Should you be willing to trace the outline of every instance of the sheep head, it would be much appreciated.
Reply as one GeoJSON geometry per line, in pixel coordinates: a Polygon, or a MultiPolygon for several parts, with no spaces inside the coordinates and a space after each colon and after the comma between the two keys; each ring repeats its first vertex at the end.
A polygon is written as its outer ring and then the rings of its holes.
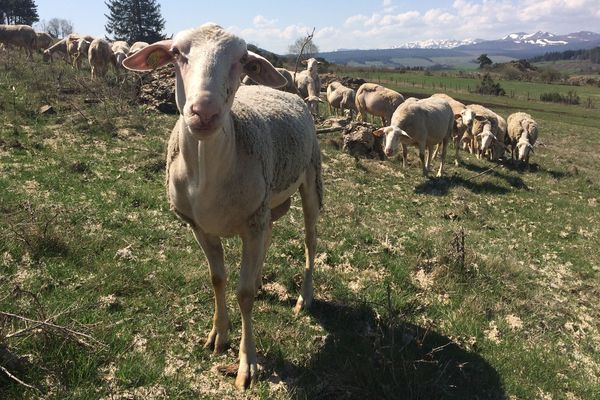
{"type": "Polygon", "coordinates": [[[384,152],[387,157],[391,157],[398,148],[400,144],[409,144],[413,142],[413,139],[403,130],[398,127],[394,126],[388,126],[377,129],[372,134],[377,137],[384,137],[384,152]]]}
{"type": "Polygon", "coordinates": [[[523,135],[517,144],[517,149],[518,157],[519,161],[528,162],[529,158],[529,153],[534,151],[532,146],[529,141],[527,137],[527,135],[523,135]]]}
{"type": "Polygon", "coordinates": [[[244,40],[227,32],[216,24],[206,24],[197,28],[181,31],[172,39],[157,42],[137,52],[123,61],[123,67],[136,71],[149,71],[170,63],[174,64],[176,75],[176,100],[179,111],[189,134],[199,140],[205,139],[222,130],[229,116],[235,94],[239,87],[241,74],[245,73],[253,80],[261,84],[273,87],[280,87],[286,85],[287,81],[265,58],[248,51],[244,40]]]}

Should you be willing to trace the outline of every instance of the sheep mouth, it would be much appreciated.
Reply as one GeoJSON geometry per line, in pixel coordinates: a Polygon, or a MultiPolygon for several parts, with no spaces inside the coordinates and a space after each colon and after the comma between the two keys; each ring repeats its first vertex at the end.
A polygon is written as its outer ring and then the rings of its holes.
{"type": "Polygon", "coordinates": [[[221,118],[214,118],[208,121],[204,121],[196,116],[191,116],[185,118],[188,129],[192,135],[200,137],[206,137],[211,135],[220,129],[222,125],[221,118]]]}

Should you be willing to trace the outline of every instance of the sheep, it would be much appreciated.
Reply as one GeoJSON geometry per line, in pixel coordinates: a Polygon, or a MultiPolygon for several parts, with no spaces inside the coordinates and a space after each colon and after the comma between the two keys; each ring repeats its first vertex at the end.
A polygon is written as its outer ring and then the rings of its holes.
{"type": "Polygon", "coordinates": [[[499,115],[483,106],[476,104],[471,104],[466,107],[475,113],[475,117],[470,131],[471,135],[479,141],[477,152],[479,158],[482,158],[485,154],[489,152],[491,161],[496,161],[504,155],[505,147],[506,129],[507,131],[506,121],[499,115]],[[484,133],[484,126],[489,122],[492,127],[484,133]]]}
{"type": "Polygon", "coordinates": [[[128,55],[132,55],[149,45],[147,42],[139,41],[138,42],[134,42],[130,47],[128,55]]]}
{"type": "Polygon", "coordinates": [[[3,43],[7,47],[13,46],[23,49],[27,52],[27,58],[32,60],[33,56],[32,51],[35,49],[37,36],[33,28],[27,25],[6,25],[2,24],[0,27],[0,43],[3,43]]]}
{"type": "Polygon", "coordinates": [[[361,85],[356,93],[355,103],[357,111],[360,115],[362,120],[366,122],[367,113],[381,117],[384,126],[390,125],[392,115],[400,104],[404,103],[404,98],[400,93],[373,83],[365,83],[361,85]]]}
{"type": "Polygon", "coordinates": [[[112,43],[111,48],[115,56],[117,66],[122,68],[122,63],[124,59],[128,56],[130,48],[127,42],[125,41],[116,41],[112,43]]]}
{"type": "Polygon", "coordinates": [[[95,38],[89,46],[88,55],[88,60],[91,67],[91,76],[93,80],[99,76],[105,76],[109,66],[112,65],[116,69],[116,60],[109,44],[106,40],[99,38],[95,38]]]}
{"type": "Polygon", "coordinates": [[[338,108],[344,116],[344,110],[349,110],[351,120],[354,116],[353,113],[357,112],[355,101],[356,93],[353,89],[347,87],[338,81],[334,81],[327,86],[327,100],[329,104],[329,109],[331,114],[336,114],[338,108]]]}
{"type": "MultiPolygon", "coordinates": [[[[287,80],[287,84],[277,89],[284,91],[295,94],[300,95],[294,83],[293,79],[292,74],[288,69],[276,67],[275,69],[287,80]]],[[[257,83],[252,80],[249,76],[245,75],[242,80],[243,85],[256,85],[257,83]]]]}
{"type": "Polygon", "coordinates": [[[320,62],[313,58],[302,61],[302,64],[307,65],[306,69],[295,74],[294,79],[295,85],[299,94],[309,104],[309,108],[313,114],[313,116],[318,116],[318,105],[321,101],[316,98],[320,98],[321,84],[320,78],[318,74],[318,66],[320,62]]]}
{"type": "Polygon", "coordinates": [[[68,62],[68,56],[67,51],[66,38],[59,41],[53,45],[44,50],[43,54],[43,58],[44,62],[53,61],[53,53],[60,53],[65,61],[68,62]]]}
{"type": "Polygon", "coordinates": [[[91,41],[89,41],[83,38],[79,38],[76,43],[76,49],[77,49],[75,57],[75,63],[77,64],[77,68],[80,69],[82,60],[88,58],[90,45],[91,45],[91,41]]]}
{"type": "Polygon", "coordinates": [[[529,161],[530,151],[533,152],[533,147],[537,140],[538,134],[538,124],[529,114],[522,112],[518,112],[510,115],[507,120],[508,128],[508,136],[511,147],[511,159],[514,160],[515,156],[515,147],[517,150],[517,156],[519,161],[524,162],[527,168],[529,165],[529,161]]]}
{"type": "Polygon", "coordinates": [[[215,353],[224,351],[228,340],[229,319],[225,299],[226,276],[221,237],[236,235],[242,238],[242,258],[237,297],[241,313],[242,329],[236,385],[241,391],[256,379],[257,362],[251,315],[255,293],[261,282],[261,270],[271,238],[272,222],[284,215],[290,207],[290,197],[296,190],[300,191],[304,215],[306,264],[301,292],[294,309],[296,313],[310,306],[313,298],[312,278],[316,245],[316,223],[322,204],[321,157],[313,120],[301,97],[264,86],[281,87],[286,81],[265,58],[248,51],[244,40],[213,24],[206,24],[196,28],[180,32],[172,39],[156,42],[124,60],[123,67],[136,71],[147,71],[173,62],[176,75],[176,99],[180,115],[169,140],[167,160],[167,191],[171,207],[178,216],[188,223],[207,258],[215,295],[215,312],[212,326],[204,347],[214,348],[215,353]],[[239,80],[243,71],[261,85],[243,87],[239,80]]]}
{"type": "Polygon", "coordinates": [[[36,32],[36,38],[35,47],[37,51],[42,50],[47,48],[51,45],[53,41],[53,37],[49,34],[45,32],[36,32]]]}
{"type": "MultiPolygon", "coordinates": [[[[453,140],[455,147],[455,163],[457,166],[460,162],[459,148],[462,143],[466,143],[471,153],[473,153],[473,149],[471,137],[468,133],[469,132],[468,128],[472,122],[474,114],[473,110],[470,110],[462,103],[443,93],[437,93],[430,96],[433,97],[442,98],[448,102],[451,107],[454,114],[453,140]]],[[[438,149],[437,147],[433,158],[435,158],[438,149]]]]}
{"type": "Polygon", "coordinates": [[[441,98],[431,97],[421,100],[408,100],[396,109],[391,119],[391,125],[375,130],[373,134],[379,137],[384,136],[384,152],[389,158],[398,147],[399,144],[403,144],[403,165],[406,166],[406,145],[418,145],[419,153],[424,176],[428,175],[433,157],[434,147],[438,144],[442,144],[441,164],[437,174],[438,178],[442,175],[444,166],[448,142],[451,137],[454,123],[454,115],[450,106],[447,101],[441,98]],[[425,161],[425,148],[428,148],[428,157],[425,161]]]}
{"type": "Polygon", "coordinates": [[[87,54],[79,52],[80,44],[84,50],[88,46],[81,43],[81,39],[90,43],[95,39],[92,36],[88,35],[81,36],[81,35],[74,33],[70,33],[66,38],[66,51],[67,55],[73,66],[77,69],[81,69],[81,64],[84,58],[87,54]]]}

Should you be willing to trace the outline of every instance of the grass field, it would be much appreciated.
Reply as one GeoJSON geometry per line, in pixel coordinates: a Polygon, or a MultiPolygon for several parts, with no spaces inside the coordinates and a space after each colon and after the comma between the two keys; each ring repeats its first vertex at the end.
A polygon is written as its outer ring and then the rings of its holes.
{"type": "MultiPolygon", "coordinates": [[[[102,82],[89,82],[89,71],[76,72],[61,63],[47,64],[0,59],[0,355],[0,399],[239,399],[600,399],[600,223],[600,113],[597,109],[549,104],[515,98],[490,99],[464,93],[465,100],[487,104],[505,117],[517,110],[529,111],[542,126],[531,172],[478,160],[463,153],[464,163],[456,168],[450,154],[444,179],[423,179],[415,151],[409,152],[409,168],[403,169],[398,159],[383,161],[356,159],[337,149],[338,132],[321,136],[326,207],[320,219],[314,306],[295,319],[291,309],[298,292],[304,260],[301,209],[296,198],[289,213],[275,225],[272,245],[263,272],[265,285],[254,306],[255,335],[262,369],[258,383],[244,395],[234,391],[233,378],[219,373],[219,367],[235,364],[241,325],[234,296],[241,244],[237,239],[225,239],[226,260],[230,273],[228,302],[232,317],[231,350],[217,357],[201,347],[211,327],[213,309],[212,290],[205,259],[188,228],[169,211],[164,188],[165,144],[176,117],[149,112],[134,101],[134,76],[122,84],[113,74],[102,82]],[[56,114],[38,114],[39,106],[52,105],[56,114]]],[[[534,90],[516,83],[520,91],[534,90]]],[[[554,90],[540,85],[539,91],[554,90]]]]}

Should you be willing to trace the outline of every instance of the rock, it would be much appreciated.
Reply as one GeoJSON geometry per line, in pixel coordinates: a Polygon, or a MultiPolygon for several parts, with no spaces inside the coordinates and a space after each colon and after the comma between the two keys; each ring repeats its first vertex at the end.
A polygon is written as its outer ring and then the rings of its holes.
{"type": "Polygon", "coordinates": [[[343,150],[354,156],[384,160],[384,155],[382,147],[382,138],[375,137],[372,133],[375,129],[375,128],[372,124],[354,122],[346,127],[343,138],[343,150]]]}
{"type": "Polygon", "coordinates": [[[38,109],[38,113],[42,115],[47,115],[56,114],[56,112],[54,108],[50,105],[44,105],[38,109]]]}

